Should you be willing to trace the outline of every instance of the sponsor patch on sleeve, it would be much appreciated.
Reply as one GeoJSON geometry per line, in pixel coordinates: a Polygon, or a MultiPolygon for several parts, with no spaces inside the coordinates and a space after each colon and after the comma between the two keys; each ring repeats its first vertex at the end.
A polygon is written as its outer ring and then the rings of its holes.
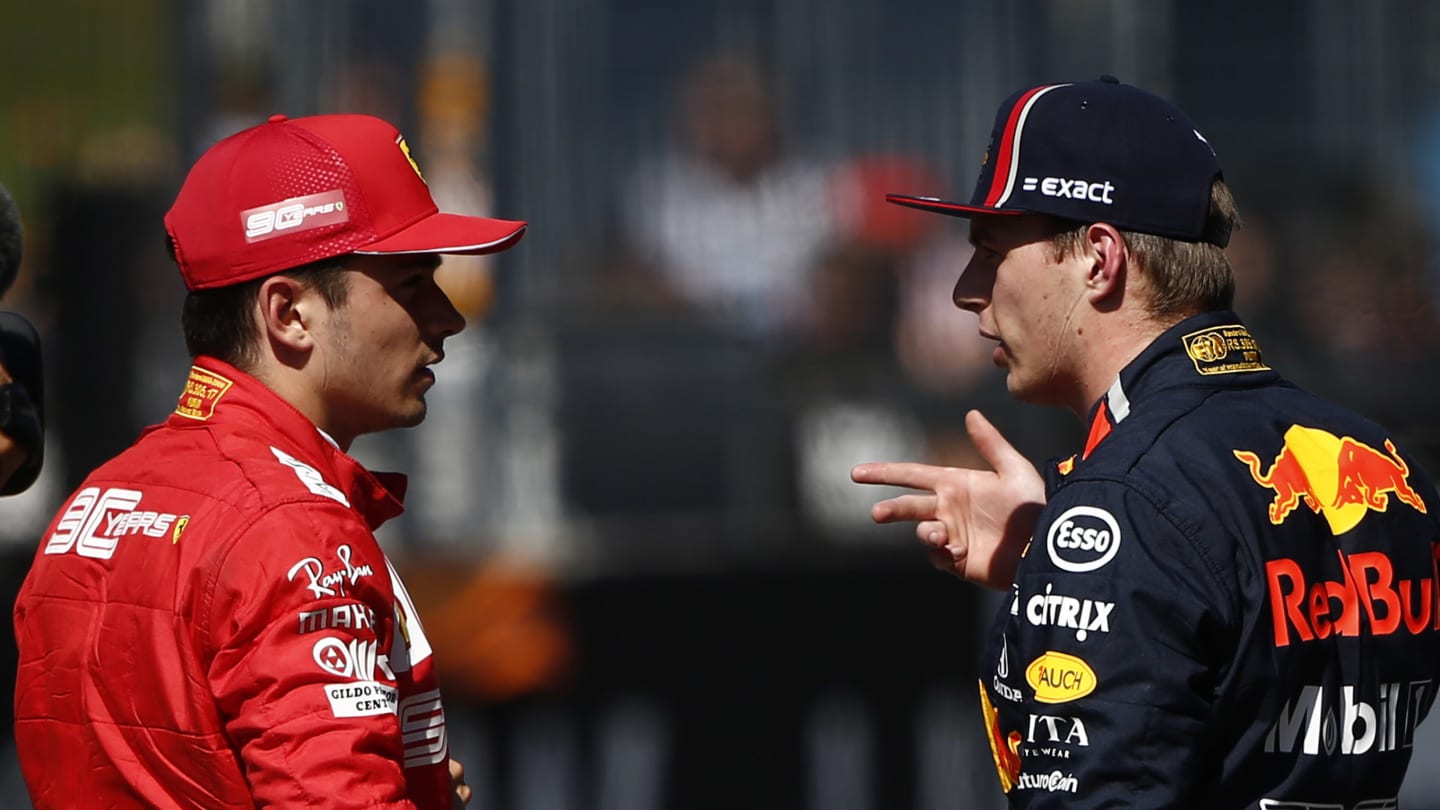
{"type": "Polygon", "coordinates": [[[1035,700],[1042,703],[1053,704],[1065,703],[1087,696],[1095,690],[1097,683],[1096,675],[1087,662],[1072,655],[1051,650],[1044,653],[1029,664],[1025,672],[1027,682],[1035,691],[1035,700]]]}
{"type": "Polygon", "coordinates": [[[1185,335],[1182,339],[1184,347],[1198,374],[1211,375],[1269,370],[1264,362],[1257,342],[1243,325],[1233,324],[1214,327],[1185,335]]]}
{"type": "Polygon", "coordinates": [[[1076,506],[1068,509],[1053,521],[1048,529],[1046,545],[1050,559],[1061,570],[1077,573],[1093,571],[1105,566],[1115,557],[1121,542],[1121,533],[1118,522],[1108,510],[1091,506],[1076,506]]]}
{"type": "Polygon", "coordinates": [[[334,716],[338,718],[371,716],[397,713],[398,697],[396,688],[376,681],[356,681],[346,683],[325,685],[324,688],[334,716]]]}

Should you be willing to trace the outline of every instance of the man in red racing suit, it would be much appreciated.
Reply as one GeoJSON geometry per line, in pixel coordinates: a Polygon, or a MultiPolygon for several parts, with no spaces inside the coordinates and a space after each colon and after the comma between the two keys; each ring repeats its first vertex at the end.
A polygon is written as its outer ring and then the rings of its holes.
{"type": "Polygon", "coordinates": [[[451,809],[469,797],[449,758],[445,720],[429,643],[410,599],[371,532],[403,509],[404,477],[369,473],[344,451],[358,434],[419,423],[443,339],[465,325],[433,279],[438,253],[499,251],[519,240],[524,223],[439,214],[398,131],[367,116],[278,117],[215,145],[194,167],[165,222],[190,296],[183,321],[194,362],[174,414],[94,472],[68,500],[45,533],[15,609],[19,656],[15,740],[34,806],[204,808],[274,806],[451,809]]]}

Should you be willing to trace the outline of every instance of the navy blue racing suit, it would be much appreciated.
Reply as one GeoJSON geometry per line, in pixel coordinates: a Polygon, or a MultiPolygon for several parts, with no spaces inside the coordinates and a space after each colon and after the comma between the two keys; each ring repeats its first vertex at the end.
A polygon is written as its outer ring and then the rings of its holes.
{"type": "Polygon", "coordinates": [[[1412,739],[1440,684],[1440,506],[1433,484],[1381,426],[1293,386],[1265,365],[1255,341],[1232,312],[1214,312],[1188,319],[1163,334],[1125,368],[1094,410],[1085,453],[1047,467],[1047,501],[1007,599],[996,617],[980,675],[986,725],[1002,785],[1013,807],[1392,808],[1411,755],[1412,739]]]}

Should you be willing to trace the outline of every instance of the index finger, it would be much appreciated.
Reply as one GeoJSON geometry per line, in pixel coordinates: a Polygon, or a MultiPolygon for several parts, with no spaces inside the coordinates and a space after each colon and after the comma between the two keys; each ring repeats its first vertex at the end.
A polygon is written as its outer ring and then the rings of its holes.
{"type": "Polygon", "coordinates": [[[920,489],[933,490],[943,475],[945,468],[927,464],[908,462],[892,462],[890,463],[866,463],[855,466],[851,472],[851,478],[855,483],[900,486],[920,489]]]}

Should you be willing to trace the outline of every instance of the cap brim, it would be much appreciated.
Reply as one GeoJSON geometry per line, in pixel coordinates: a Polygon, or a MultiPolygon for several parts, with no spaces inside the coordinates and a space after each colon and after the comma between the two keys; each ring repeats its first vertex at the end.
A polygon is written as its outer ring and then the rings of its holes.
{"type": "Polygon", "coordinates": [[[468,255],[493,253],[509,249],[522,238],[527,226],[527,222],[503,220],[437,212],[394,234],[356,249],[353,253],[374,255],[425,253],[460,254],[468,255]]]}
{"type": "Polygon", "coordinates": [[[1024,215],[1026,211],[1014,209],[1002,209],[974,206],[936,198],[893,194],[886,194],[886,201],[892,203],[912,208],[966,218],[978,215],[992,215],[1011,216],[1024,215]]]}

